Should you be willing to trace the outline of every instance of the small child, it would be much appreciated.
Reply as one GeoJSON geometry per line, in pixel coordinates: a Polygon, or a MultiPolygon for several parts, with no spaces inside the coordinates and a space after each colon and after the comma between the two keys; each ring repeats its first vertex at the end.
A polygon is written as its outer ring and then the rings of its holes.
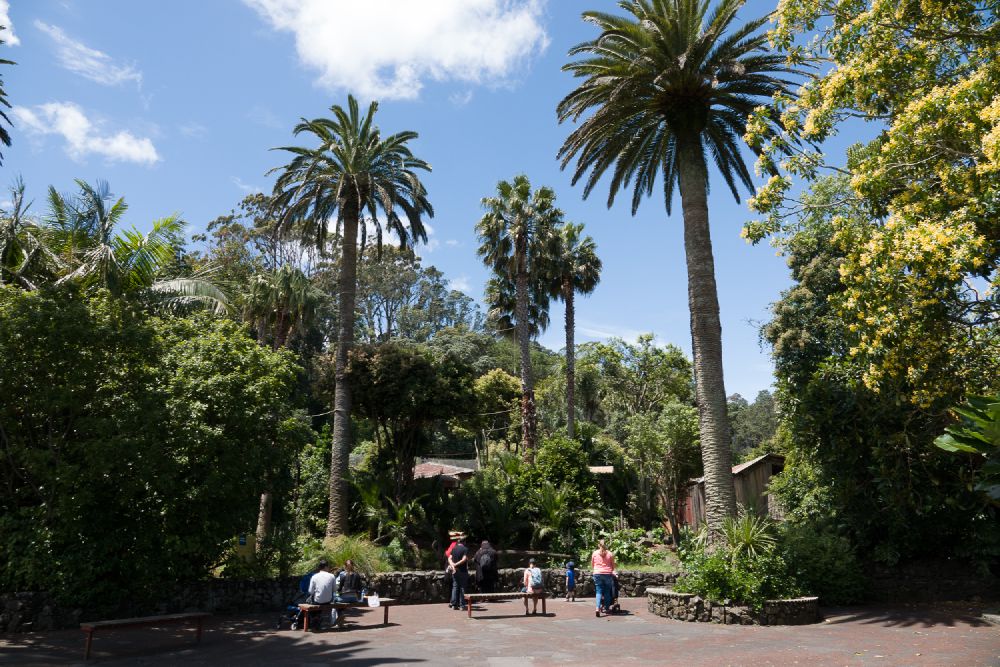
{"type": "Polygon", "coordinates": [[[576,575],[574,561],[569,561],[566,565],[566,601],[575,601],[576,575]]]}

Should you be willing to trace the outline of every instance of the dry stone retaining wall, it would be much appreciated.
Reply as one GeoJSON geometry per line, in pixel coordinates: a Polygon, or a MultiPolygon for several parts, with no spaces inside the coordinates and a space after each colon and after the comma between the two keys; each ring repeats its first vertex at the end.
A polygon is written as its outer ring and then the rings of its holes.
{"type": "MultiPolygon", "coordinates": [[[[374,576],[370,586],[382,596],[396,598],[411,602],[448,602],[451,590],[451,578],[442,571],[384,572],[374,576]]],[[[622,594],[627,597],[644,596],[647,588],[670,585],[675,582],[678,575],[673,573],[623,571],[618,573],[622,594]]],[[[565,569],[542,569],[544,585],[550,596],[565,595],[565,569]]],[[[507,568],[499,570],[498,591],[516,591],[522,586],[523,568],[507,568]]],[[[595,594],[591,573],[577,570],[577,597],[591,597],[595,594]]],[[[475,590],[474,584],[470,584],[470,590],[475,590]]]]}
{"type": "Polygon", "coordinates": [[[706,600],[694,594],[677,592],[663,588],[651,588],[646,591],[649,611],[657,615],[681,621],[696,622],[708,622],[735,625],[799,625],[815,623],[819,620],[818,598],[814,597],[767,601],[759,612],[745,606],[721,604],[706,600]]]}
{"type": "MultiPolygon", "coordinates": [[[[110,617],[125,617],[193,611],[228,614],[268,612],[279,612],[298,595],[298,577],[271,580],[247,581],[216,579],[179,586],[151,605],[120,609],[110,617]]],[[[59,605],[50,594],[43,592],[0,594],[0,633],[74,627],[81,621],[99,620],[103,616],[84,610],[67,608],[59,605]]],[[[368,589],[377,591],[381,596],[399,599],[406,603],[448,602],[451,590],[451,578],[442,571],[415,571],[376,574],[368,583],[368,589]]],[[[677,574],[622,571],[619,575],[624,596],[642,596],[649,587],[672,585],[677,574]]],[[[565,571],[560,569],[545,569],[543,575],[546,589],[552,597],[565,594],[565,571]]],[[[511,591],[520,589],[524,569],[502,569],[497,587],[498,591],[511,591]]],[[[589,573],[578,571],[577,596],[590,597],[594,595],[593,581],[589,573]]]]}

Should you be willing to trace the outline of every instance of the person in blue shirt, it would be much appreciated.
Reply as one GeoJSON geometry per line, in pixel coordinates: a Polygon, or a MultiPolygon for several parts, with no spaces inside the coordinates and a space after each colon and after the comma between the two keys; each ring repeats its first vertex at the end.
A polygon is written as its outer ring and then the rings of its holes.
{"type": "Polygon", "coordinates": [[[576,575],[575,564],[572,560],[566,563],[566,601],[575,601],[576,575]]]}

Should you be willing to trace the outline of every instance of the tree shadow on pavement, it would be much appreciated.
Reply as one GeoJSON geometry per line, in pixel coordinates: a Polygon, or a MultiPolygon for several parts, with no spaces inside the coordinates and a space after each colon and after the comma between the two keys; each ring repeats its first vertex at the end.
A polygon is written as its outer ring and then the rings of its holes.
{"type": "MultiPolygon", "coordinates": [[[[382,655],[370,656],[365,654],[378,647],[378,642],[359,638],[354,630],[387,627],[380,625],[357,625],[350,629],[324,632],[274,631],[259,619],[212,619],[206,624],[202,642],[196,643],[193,631],[175,627],[122,629],[95,634],[91,656],[86,665],[141,664],[149,666],[183,664],[187,665],[250,664],[299,665],[317,662],[356,666],[422,662],[418,657],[393,658],[382,655]]],[[[5,636],[0,642],[0,664],[15,664],[29,666],[83,664],[83,633],[71,630],[5,636]]]]}
{"type": "Polygon", "coordinates": [[[837,608],[823,608],[823,613],[826,624],[840,624],[855,623],[881,625],[888,627],[918,627],[927,628],[944,626],[949,627],[963,626],[974,627],[981,627],[990,625],[981,616],[982,610],[970,604],[943,603],[936,605],[929,604],[898,606],[884,606],[837,608]]]}

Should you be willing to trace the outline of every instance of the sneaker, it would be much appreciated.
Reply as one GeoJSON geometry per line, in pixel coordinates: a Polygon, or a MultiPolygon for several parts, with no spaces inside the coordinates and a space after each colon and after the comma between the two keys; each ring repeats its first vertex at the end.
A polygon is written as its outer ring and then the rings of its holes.
{"type": "Polygon", "coordinates": [[[600,610],[596,610],[595,613],[595,617],[600,618],[601,616],[601,614],[600,610]]]}

